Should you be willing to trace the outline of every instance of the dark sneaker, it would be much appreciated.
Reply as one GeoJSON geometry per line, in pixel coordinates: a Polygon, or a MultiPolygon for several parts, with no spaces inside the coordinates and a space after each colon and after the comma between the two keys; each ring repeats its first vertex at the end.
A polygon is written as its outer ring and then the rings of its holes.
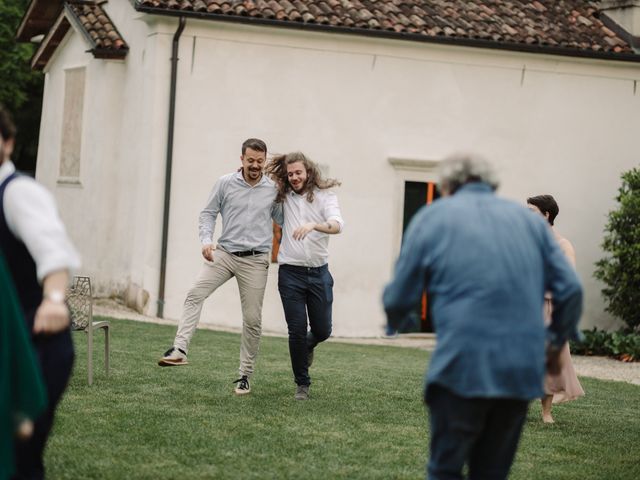
{"type": "Polygon", "coordinates": [[[186,365],[188,364],[186,352],[181,349],[175,347],[171,347],[170,349],[166,351],[162,358],[158,362],[158,366],[175,366],[186,365]]]}
{"type": "Polygon", "coordinates": [[[309,398],[309,385],[297,385],[296,390],[296,392],[294,396],[295,400],[308,400],[309,398]]]}
{"type": "Polygon", "coordinates": [[[311,367],[314,359],[314,349],[309,349],[308,354],[308,367],[311,367]]]}
{"type": "Polygon", "coordinates": [[[242,395],[249,394],[251,391],[248,377],[245,375],[240,378],[234,381],[233,383],[238,385],[234,389],[236,395],[242,395]]]}

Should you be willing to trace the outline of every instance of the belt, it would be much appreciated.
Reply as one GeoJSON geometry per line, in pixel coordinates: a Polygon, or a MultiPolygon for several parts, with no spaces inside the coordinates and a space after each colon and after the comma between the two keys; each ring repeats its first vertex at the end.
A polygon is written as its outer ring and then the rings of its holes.
{"type": "Polygon", "coordinates": [[[328,269],[328,263],[318,267],[312,267],[295,265],[287,264],[281,264],[278,268],[293,271],[310,273],[321,272],[328,269]]]}
{"type": "Polygon", "coordinates": [[[253,256],[258,255],[262,255],[268,253],[268,252],[259,251],[253,250],[249,250],[247,251],[229,252],[233,255],[240,257],[253,256]]]}

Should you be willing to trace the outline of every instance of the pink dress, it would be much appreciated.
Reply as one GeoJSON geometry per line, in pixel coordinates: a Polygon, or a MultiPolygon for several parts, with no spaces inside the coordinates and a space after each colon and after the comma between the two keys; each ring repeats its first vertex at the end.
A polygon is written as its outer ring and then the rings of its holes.
{"type": "MultiPolygon", "coordinates": [[[[553,404],[565,402],[573,400],[585,395],[585,393],[578,379],[573,366],[568,341],[560,352],[561,370],[558,375],[552,375],[548,373],[545,375],[544,388],[546,395],[553,395],[553,404]]],[[[545,325],[549,325],[551,321],[552,305],[550,296],[545,295],[544,313],[545,321],[545,325]]]]}

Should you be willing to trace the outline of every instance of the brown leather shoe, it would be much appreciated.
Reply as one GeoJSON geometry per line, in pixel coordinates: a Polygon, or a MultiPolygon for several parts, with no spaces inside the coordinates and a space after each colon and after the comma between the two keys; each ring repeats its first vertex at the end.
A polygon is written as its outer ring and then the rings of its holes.
{"type": "Polygon", "coordinates": [[[308,400],[309,398],[309,385],[298,385],[296,388],[296,392],[294,396],[295,400],[308,400]]]}

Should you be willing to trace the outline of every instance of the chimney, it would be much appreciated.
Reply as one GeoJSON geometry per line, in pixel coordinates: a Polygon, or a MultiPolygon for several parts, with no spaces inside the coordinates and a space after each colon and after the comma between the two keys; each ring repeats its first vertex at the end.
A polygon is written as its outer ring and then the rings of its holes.
{"type": "Polygon", "coordinates": [[[612,30],[630,45],[636,53],[640,53],[640,0],[602,0],[600,3],[600,18],[606,26],[612,30]]]}

